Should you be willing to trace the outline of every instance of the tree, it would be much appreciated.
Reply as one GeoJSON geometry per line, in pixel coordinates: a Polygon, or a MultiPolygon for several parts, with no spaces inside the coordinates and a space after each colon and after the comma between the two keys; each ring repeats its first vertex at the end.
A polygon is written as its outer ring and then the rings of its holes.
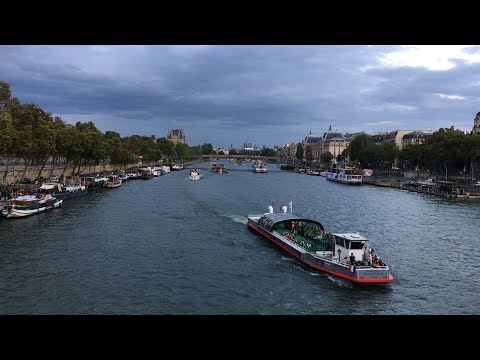
{"type": "Polygon", "coordinates": [[[334,157],[334,155],[333,154],[329,152],[326,152],[321,154],[320,159],[321,163],[323,163],[329,165],[331,161],[334,157]]]}
{"type": "Polygon", "coordinates": [[[376,156],[377,149],[374,144],[372,138],[368,135],[364,134],[360,134],[353,139],[350,143],[347,148],[347,152],[350,160],[360,162],[361,166],[365,168],[371,163],[376,156]]]}
{"type": "Polygon", "coordinates": [[[300,143],[297,144],[296,154],[296,158],[300,161],[304,160],[303,159],[304,152],[303,147],[304,146],[300,143]]]}
{"type": "Polygon", "coordinates": [[[311,147],[312,146],[308,145],[306,147],[306,159],[308,162],[312,162],[314,158],[313,156],[313,152],[311,147]]]}
{"type": "Polygon", "coordinates": [[[161,138],[157,140],[157,146],[161,153],[165,156],[171,156],[175,155],[175,148],[173,142],[165,138],[161,138]]]}
{"type": "Polygon", "coordinates": [[[205,143],[201,145],[202,150],[202,154],[204,155],[208,155],[215,154],[215,152],[211,143],[205,143]]]}
{"type": "Polygon", "coordinates": [[[1,81],[0,82],[0,108],[4,108],[9,100],[11,99],[11,91],[10,86],[8,83],[1,81]]]}
{"type": "MultiPolygon", "coordinates": [[[[175,146],[176,153],[178,157],[183,157],[188,156],[188,152],[189,153],[187,145],[184,145],[186,144],[178,142],[175,146]]],[[[212,150],[213,152],[213,148],[212,146],[212,150]]]]}
{"type": "Polygon", "coordinates": [[[234,149],[230,149],[229,152],[230,155],[237,155],[237,151],[234,149]]]}
{"type": "Polygon", "coordinates": [[[6,160],[5,167],[6,165],[5,171],[3,175],[3,181],[5,181],[7,175],[9,170],[9,163],[10,159],[14,152],[14,149],[18,134],[15,128],[14,128],[12,119],[9,113],[5,111],[0,110],[0,155],[5,156],[6,160]]]}
{"type": "Polygon", "coordinates": [[[271,157],[275,157],[276,155],[276,151],[273,149],[265,147],[263,147],[260,153],[260,156],[271,157]]]}

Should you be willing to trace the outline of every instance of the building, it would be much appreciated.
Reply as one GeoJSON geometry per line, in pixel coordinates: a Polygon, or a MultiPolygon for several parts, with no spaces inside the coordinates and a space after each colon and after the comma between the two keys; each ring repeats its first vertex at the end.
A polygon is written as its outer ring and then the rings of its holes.
{"type": "Polygon", "coordinates": [[[328,131],[324,133],[322,141],[321,155],[323,153],[330,152],[335,157],[342,154],[342,153],[349,145],[350,141],[345,138],[343,134],[336,132],[331,132],[331,125],[328,131]]]}
{"type": "Polygon", "coordinates": [[[429,134],[433,134],[433,131],[430,129],[426,130],[395,130],[392,132],[386,135],[386,139],[395,143],[399,149],[403,149],[403,137],[408,134],[415,132],[418,133],[429,134]]]}
{"type": "Polygon", "coordinates": [[[425,143],[425,142],[428,138],[432,136],[432,134],[431,133],[427,133],[416,131],[412,132],[404,135],[402,139],[402,147],[408,145],[417,145],[425,143]]]}
{"type": "Polygon", "coordinates": [[[475,118],[474,121],[474,125],[472,130],[472,134],[480,134],[480,112],[478,113],[477,113],[475,118]]]}
{"type": "Polygon", "coordinates": [[[385,141],[390,139],[389,132],[375,132],[377,133],[372,133],[368,134],[372,139],[375,144],[380,144],[384,142],[385,141]]]}
{"type": "Polygon", "coordinates": [[[304,158],[306,155],[306,149],[309,145],[312,151],[312,155],[314,160],[319,160],[320,158],[321,153],[322,149],[322,136],[312,134],[311,133],[307,136],[305,138],[302,142],[304,153],[304,158]]]}
{"type": "Polygon", "coordinates": [[[172,129],[174,130],[169,130],[167,137],[167,139],[171,141],[176,145],[177,143],[181,143],[185,144],[186,140],[185,138],[185,134],[183,129],[172,129]]]}
{"type": "Polygon", "coordinates": [[[295,158],[297,145],[296,143],[289,143],[278,148],[277,153],[279,157],[284,158],[292,159],[295,158]]]}

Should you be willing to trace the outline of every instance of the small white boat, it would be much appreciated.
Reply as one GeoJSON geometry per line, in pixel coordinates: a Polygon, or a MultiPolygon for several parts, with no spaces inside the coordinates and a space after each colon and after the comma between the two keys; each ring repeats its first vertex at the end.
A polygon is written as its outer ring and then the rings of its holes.
{"type": "Polygon", "coordinates": [[[268,171],[266,164],[259,160],[256,160],[252,165],[252,172],[257,173],[267,173],[268,171]]]}
{"type": "Polygon", "coordinates": [[[163,175],[169,173],[170,173],[171,170],[169,166],[164,165],[164,166],[161,167],[162,176],[163,175]]]}
{"type": "Polygon", "coordinates": [[[183,164],[174,164],[171,166],[171,170],[174,171],[184,170],[182,169],[184,168],[183,164]]]}
{"type": "Polygon", "coordinates": [[[104,187],[109,188],[116,188],[121,186],[122,184],[122,180],[116,175],[110,175],[104,185],[104,187]]]}
{"type": "Polygon", "coordinates": [[[189,174],[189,180],[199,180],[201,179],[203,174],[202,173],[201,169],[197,168],[193,169],[192,169],[189,174]]]}

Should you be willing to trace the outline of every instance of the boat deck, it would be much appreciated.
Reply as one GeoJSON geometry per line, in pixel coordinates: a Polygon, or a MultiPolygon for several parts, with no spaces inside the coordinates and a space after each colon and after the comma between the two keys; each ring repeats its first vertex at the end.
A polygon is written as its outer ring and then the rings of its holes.
{"type": "Polygon", "coordinates": [[[327,240],[323,238],[317,240],[315,243],[313,239],[306,238],[298,234],[291,235],[293,234],[285,228],[279,227],[274,231],[281,235],[285,238],[292,241],[297,244],[305,250],[309,252],[324,251],[328,251],[328,246],[329,244],[327,240]]]}

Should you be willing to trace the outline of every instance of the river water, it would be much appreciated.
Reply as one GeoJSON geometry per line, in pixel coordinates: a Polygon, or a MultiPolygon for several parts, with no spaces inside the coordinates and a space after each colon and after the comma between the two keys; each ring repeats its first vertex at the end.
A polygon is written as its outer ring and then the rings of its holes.
{"type": "Polygon", "coordinates": [[[60,209],[22,219],[0,219],[0,314],[476,314],[480,314],[480,280],[475,260],[480,258],[480,204],[450,200],[394,189],[364,185],[357,187],[328,182],[325,178],[281,171],[276,165],[269,164],[269,174],[254,174],[249,166],[226,162],[229,174],[213,174],[208,171],[208,163],[201,163],[205,176],[199,181],[188,181],[188,169],[148,180],[131,181],[116,189],[100,189],[78,198],[66,200],[60,209]],[[285,252],[248,229],[245,223],[247,215],[266,212],[274,198],[276,211],[292,199],[294,212],[319,220],[328,231],[357,231],[369,237],[371,246],[391,267],[396,280],[391,284],[358,285],[304,267],[285,252]]]}

